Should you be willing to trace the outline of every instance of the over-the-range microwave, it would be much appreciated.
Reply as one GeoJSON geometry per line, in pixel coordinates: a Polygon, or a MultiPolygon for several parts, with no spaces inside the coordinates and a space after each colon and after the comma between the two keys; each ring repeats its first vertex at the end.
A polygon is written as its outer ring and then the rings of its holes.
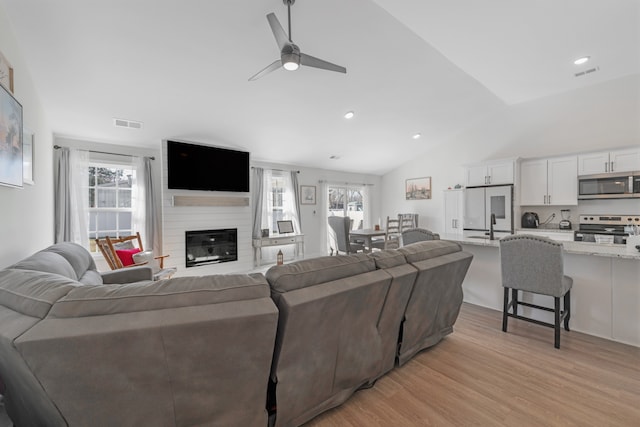
{"type": "Polygon", "coordinates": [[[578,199],[608,199],[625,198],[640,197],[640,171],[632,172],[608,173],[592,175],[578,176],[578,199]]]}

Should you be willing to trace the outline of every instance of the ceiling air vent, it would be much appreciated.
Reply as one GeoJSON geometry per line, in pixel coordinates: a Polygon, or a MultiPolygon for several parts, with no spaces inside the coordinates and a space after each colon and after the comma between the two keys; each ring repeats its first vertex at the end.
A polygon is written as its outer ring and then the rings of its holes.
{"type": "Polygon", "coordinates": [[[587,69],[587,70],[576,73],[575,72],[575,77],[578,77],[586,75],[599,71],[599,67],[593,67],[595,68],[587,69]]]}
{"type": "Polygon", "coordinates": [[[140,129],[142,128],[142,122],[135,121],[123,119],[120,119],[114,118],[114,126],[123,128],[140,129]]]}

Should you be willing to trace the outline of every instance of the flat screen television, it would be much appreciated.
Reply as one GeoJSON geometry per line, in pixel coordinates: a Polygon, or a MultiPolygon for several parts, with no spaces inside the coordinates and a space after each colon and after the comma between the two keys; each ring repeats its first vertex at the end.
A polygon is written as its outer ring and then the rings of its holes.
{"type": "Polygon", "coordinates": [[[237,192],[249,192],[249,183],[250,169],[248,152],[239,151],[204,145],[172,141],[167,141],[168,177],[168,189],[175,189],[237,192]]]}

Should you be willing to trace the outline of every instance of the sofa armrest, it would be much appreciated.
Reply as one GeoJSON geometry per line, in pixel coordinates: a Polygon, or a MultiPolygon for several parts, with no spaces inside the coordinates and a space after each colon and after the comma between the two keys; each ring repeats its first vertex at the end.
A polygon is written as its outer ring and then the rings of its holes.
{"type": "Polygon", "coordinates": [[[144,265],[146,266],[140,266],[115,270],[107,272],[101,273],[104,284],[114,284],[129,283],[147,280],[153,280],[153,271],[152,267],[144,265]]]}

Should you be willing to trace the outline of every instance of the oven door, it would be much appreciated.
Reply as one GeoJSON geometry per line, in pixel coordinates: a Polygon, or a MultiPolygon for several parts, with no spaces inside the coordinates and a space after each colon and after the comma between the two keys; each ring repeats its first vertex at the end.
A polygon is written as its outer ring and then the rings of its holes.
{"type": "Polygon", "coordinates": [[[578,182],[578,199],[622,198],[634,197],[634,188],[636,185],[640,186],[640,182],[636,182],[633,178],[638,178],[629,173],[624,174],[604,174],[581,176],[578,182]]]}
{"type": "Polygon", "coordinates": [[[577,241],[593,243],[618,244],[626,244],[627,234],[619,233],[596,232],[594,231],[584,231],[576,230],[574,233],[574,241],[577,241]]]}

